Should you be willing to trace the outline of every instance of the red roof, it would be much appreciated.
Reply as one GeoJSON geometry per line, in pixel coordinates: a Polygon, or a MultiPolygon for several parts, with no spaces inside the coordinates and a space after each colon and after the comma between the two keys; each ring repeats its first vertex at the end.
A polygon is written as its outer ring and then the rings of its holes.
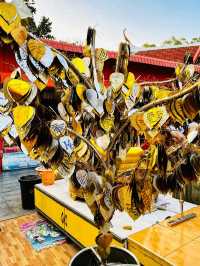
{"type": "MultiPolygon", "coordinates": [[[[195,45],[191,45],[191,46],[180,47],[166,48],[152,49],[140,51],[130,57],[130,61],[140,63],[153,65],[171,68],[175,68],[178,64],[179,63],[183,63],[183,59],[186,52],[190,52],[193,57],[200,46],[195,45]]],[[[82,53],[84,48],[80,45],[71,44],[62,41],[48,40],[45,39],[44,41],[50,46],[55,48],[56,49],[67,52],[82,53]]],[[[112,51],[108,51],[108,57],[113,59],[117,57],[117,52],[112,51]]],[[[196,71],[200,72],[200,66],[195,66],[196,70],[196,71]]]]}
{"type": "Polygon", "coordinates": [[[42,41],[44,42],[48,45],[54,48],[62,51],[69,52],[82,53],[83,51],[83,47],[80,45],[71,44],[67,42],[51,40],[44,39],[42,41]]]}
{"type": "MultiPolygon", "coordinates": [[[[136,62],[140,63],[149,64],[159,66],[171,68],[176,68],[180,63],[181,65],[181,63],[173,61],[162,59],[155,58],[141,55],[136,55],[138,54],[131,56],[132,60],[130,60],[136,62]]],[[[200,67],[199,65],[195,65],[195,70],[200,73],[200,67]]]]}
{"type": "Polygon", "coordinates": [[[159,48],[149,49],[137,52],[137,54],[154,58],[160,59],[164,59],[175,62],[183,62],[184,55],[187,53],[191,53],[192,56],[194,56],[199,47],[199,45],[189,45],[187,46],[181,46],[183,47],[177,46],[178,47],[159,48]]]}

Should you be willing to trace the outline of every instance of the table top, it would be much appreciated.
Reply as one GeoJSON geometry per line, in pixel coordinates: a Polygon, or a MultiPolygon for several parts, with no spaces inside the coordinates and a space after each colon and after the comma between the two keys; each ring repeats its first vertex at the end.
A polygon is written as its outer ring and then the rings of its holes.
{"type": "MultiPolygon", "coordinates": [[[[184,222],[175,226],[171,227],[167,224],[167,220],[162,221],[158,224],[152,226],[129,236],[129,240],[130,245],[144,253],[148,253],[150,257],[161,257],[165,259],[173,265],[180,266],[187,266],[200,265],[200,206],[198,206],[187,210],[183,214],[195,213],[196,217],[190,220],[184,222]]],[[[178,214],[172,218],[174,219],[176,217],[180,217],[180,214],[178,214]]]]}
{"type": "MultiPolygon", "coordinates": [[[[146,214],[140,217],[134,222],[127,213],[116,210],[114,215],[111,221],[112,226],[111,231],[115,235],[122,241],[126,240],[129,236],[134,234],[159,222],[163,221],[166,217],[170,216],[174,216],[176,214],[180,211],[179,205],[179,201],[169,196],[159,195],[158,200],[156,205],[161,207],[165,206],[167,210],[156,210],[151,213],[146,214]],[[131,226],[133,230],[126,230],[122,228],[126,225],[131,226]]],[[[94,224],[93,216],[88,207],[84,202],[78,201],[74,201],[70,196],[68,192],[68,186],[66,180],[62,179],[57,181],[51,186],[45,186],[42,184],[37,184],[36,187],[41,191],[53,198],[59,202],[67,208],[71,209],[71,210],[84,218],[94,224]]],[[[188,210],[196,206],[196,205],[186,202],[184,205],[184,210],[188,210]]]]}

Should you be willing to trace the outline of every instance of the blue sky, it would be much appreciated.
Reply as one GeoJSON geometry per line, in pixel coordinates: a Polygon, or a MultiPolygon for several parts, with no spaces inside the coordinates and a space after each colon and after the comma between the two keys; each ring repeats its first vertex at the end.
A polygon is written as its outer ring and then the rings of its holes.
{"type": "Polygon", "coordinates": [[[156,43],[158,46],[162,41],[167,39],[174,35],[177,37],[184,37],[189,39],[200,36],[200,0],[47,0],[36,0],[38,12],[36,18],[37,22],[42,15],[48,16],[53,22],[53,33],[58,40],[71,41],[84,41],[88,26],[95,26],[97,33],[97,46],[109,49],[117,49],[119,43],[122,39],[122,30],[127,27],[129,37],[136,46],[140,46],[145,42],[156,43]]]}

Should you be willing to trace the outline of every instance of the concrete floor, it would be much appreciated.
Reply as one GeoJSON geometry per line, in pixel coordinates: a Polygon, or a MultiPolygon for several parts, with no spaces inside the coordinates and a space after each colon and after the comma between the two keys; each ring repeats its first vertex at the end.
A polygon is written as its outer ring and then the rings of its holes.
{"type": "Polygon", "coordinates": [[[33,169],[22,169],[24,170],[10,171],[5,172],[1,174],[0,175],[0,221],[5,220],[12,218],[13,218],[26,214],[31,213],[34,211],[24,210],[22,209],[21,200],[21,196],[20,185],[18,181],[20,177],[25,175],[36,174],[35,170],[33,169]]]}

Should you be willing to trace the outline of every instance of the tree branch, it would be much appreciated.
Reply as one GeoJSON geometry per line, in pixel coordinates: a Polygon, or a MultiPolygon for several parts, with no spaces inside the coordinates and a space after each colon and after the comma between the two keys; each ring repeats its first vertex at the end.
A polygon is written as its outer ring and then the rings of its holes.
{"type": "MultiPolygon", "coordinates": [[[[190,93],[196,86],[200,85],[200,80],[196,82],[193,85],[186,89],[182,90],[182,91],[175,94],[171,96],[161,99],[155,101],[151,103],[147,104],[144,106],[138,109],[135,113],[139,112],[143,112],[149,109],[157,106],[168,102],[181,97],[188,93],[190,93]]],[[[123,130],[127,127],[130,121],[128,119],[117,131],[117,132],[113,138],[107,152],[109,153],[113,147],[116,142],[116,141],[121,134],[123,130]]]]}
{"type": "Polygon", "coordinates": [[[107,169],[107,167],[104,161],[102,160],[101,156],[94,146],[84,137],[68,127],[66,127],[67,131],[68,131],[74,135],[75,135],[81,139],[89,146],[94,150],[98,157],[101,162],[101,163],[105,170],[107,169]]]}
{"type": "MultiPolygon", "coordinates": [[[[89,80],[85,78],[78,70],[68,58],[63,54],[62,54],[67,62],[67,63],[74,73],[77,75],[87,88],[87,89],[91,89],[95,90],[94,86],[88,81],[89,80]]],[[[56,52],[58,52],[57,49],[56,52]]]]}
{"type": "Polygon", "coordinates": [[[107,152],[109,155],[109,153],[113,147],[117,139],[121,134],[122,132],[126,127],[126,125],[127,127],[130,121],[128,119],[122,126],[122,127],[117,130],[117,132],[113,138],[108,148],[107,152]]]}
{"type": "Polygon", "coordinates": [[[200,80],[199,80],[189,87],[175,94],[165,98],[161,99],[159,99],[144,106],[138,109],[137,112],[143,112],[151,108],[155,107],[159,105],[164,104],[168,102],[181,97],[191,92],[192,92],[192,90],[196,87],[200,85],[200,80]]]}
{"type": "Polygon", "coordinates": [[[145,81],[137,84],[140,85],[144,85],[159,84],[163,84],[172,82],[176,81],[176,78],[172,78],[172,79],[161,81],[145,81]]]}
{"type": "MultiPolygon", "coordinates": [[[[65,59],[69,67],[79,78],[84,84],[87,88],[88,89],[93,89],[95,90],[94,86],[92,86],[94,85],[90,83],[88,79],[84,77],[74,65],[68,58],[66,55],[65,57],[65,55],[54,48],[51,47],[51,49],[57,53],[60,53],[65,59]]],[[[34,36],[29,34],[32,37],[30,38],[34,38],[34,36]]]]}

